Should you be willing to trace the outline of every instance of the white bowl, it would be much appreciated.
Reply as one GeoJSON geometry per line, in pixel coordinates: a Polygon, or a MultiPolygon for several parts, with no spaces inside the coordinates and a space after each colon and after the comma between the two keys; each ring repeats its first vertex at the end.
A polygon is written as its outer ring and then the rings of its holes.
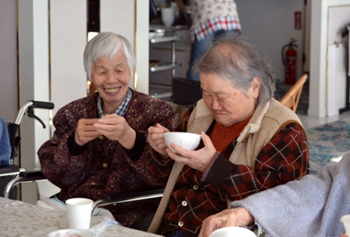
{"type": "Polygon", "coordinates": [[[346,214],[348,215],[343,215],[340,219],[340,220],[343,224],[345,229],[345,234],[348,236],[350,236],[350,214],[346,214]]]}
{"type": "Polygon", "coordinates": [[[162,38],[164,36],[164,32],[149,32],[149,39],[158,38],[162,38]]]}
{"type": "Polygon", "coordinates": [[[49,233],[48,237],[94,237],[94,234],[90,231],[86,230],[68,229],[64,229],[60,230],[57,230],[50,233],[49,233]]]}
{"type": "Polygon", "coordinates": [[[149,32],[149,39],[151,39],[155,37],[156,35],[156,33],[154,32],[149,32]]]}
{"type": "Polygon", "coordinates": [[[164,36],[165,32],[163,31],[159,31],[161,32],[155,32],[155,36],[156,38],[160,38],[164,36]]]}
{"type": "Polygon", "coordinates": [[[241,227],[225,227],[217,230],[216,230],[209,235],[209,237],[255,237],[257,236],[253,232],[248,229],[241,227]]]}
{"type": "Polygon", "coordinates": [[[201,135],[199,134],[183,132],[165,132],[167,133],[163,133],[163,134],[165,141],[165,142],[169,149],[175,153],[176,153],[171,147],[170,145],[173,143],[183,148],[183,149],[192,150],[196,149],[197,148],[199,144],[201,139],[201,135]]]}

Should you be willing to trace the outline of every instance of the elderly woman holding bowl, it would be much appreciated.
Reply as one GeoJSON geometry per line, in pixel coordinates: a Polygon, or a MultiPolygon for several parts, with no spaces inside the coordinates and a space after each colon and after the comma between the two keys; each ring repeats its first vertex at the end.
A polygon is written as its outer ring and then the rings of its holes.
{"type": "MultiPolygon", "coordinates": [[[[134,75],[135,57],[131,45],[123,36],[108,32],[103,32],[94,37],[85,47],[84,56],[84,65],[88,78],[98,91],[92,95],[73,101],[59,110],[53,120],[55,131],[53,137],[42,145],[38,152],[43,174],[54,184],[62,189],[57,196],[61,201],[74,197],[85,197],[95,200],[101,199],[103,194],[110,194],[148,188],[160,184],[146,168],[146,155],[149,146],[146,141],[149,126],[159,123],[171,130],[177,125],[178,116],[171,104],[133,90],[128,86],[134,75]]],[[[108,207],[117,221],[124,225],[129,226],[156,210],[159,200],[154,200],[120,204],[108,207]]]]}
{"type": "Polygon", "coordinates": [[[168,183],[174,182],[169,201],[165,201],[167,206],[166,210],[160,211],[159,207],[156,216],[161,216],[160,223],[154,220],[149,230],[157,232],[160,224],[160,233],[166,236],[185,236],[189,237],[198,235],[204,219],[227,208],[229,202],[242,199],[250,195],[293,180],[299,179],[308,173],[309,163],[309,154],[306,134],[300,121],[296,114],[273,98],[275,90],[275,83],[269,61],[250,43],[244,38],[237,36],[227,36],[216,39],[210,48],[201,57],[196,64],[194,70],[199,72],[203,98],[187,111],[180,126],[175,130],[201,134],[202,141],[196,150],[185,150],[175,144],[170,145],[176,153],[167,148],[162,134],[170,130],[159,124],[149,128],[148,141],[153,149],[149,155],[149,165],[158,176],[164,180],[164,185],[172,171],[168,183]]]}

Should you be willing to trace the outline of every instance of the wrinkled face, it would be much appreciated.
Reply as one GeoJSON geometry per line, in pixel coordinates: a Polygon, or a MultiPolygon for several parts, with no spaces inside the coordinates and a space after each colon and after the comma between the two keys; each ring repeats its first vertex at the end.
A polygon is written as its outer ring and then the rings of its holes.
{"type": "Polygon", "coordinates": [[[212,112],[214,115],[216,122],[226,127],[242,121],[246,119],[252,115],[255,109],[255,105],[259,94],[260,86],[260,81],[258,78],[254,78],[251,88],[246,91],[242,91],[235,88],[230,80],[225,79],[214,73],[207,73],[209,74],[200,73],[201,89],[202,87],[203,98],[206,105],[212,112]]]}
{"type": "Polygon", "coordinates": [[[103,57],[98,60],[93,64],[91,76],[91,80],[103,101],[103,109],[105,113],[111,113],[115,111],[124,100],[129,86],[130,76],[130,71],[127,65],[126,59],[122,52],[119,52],[114,58],[110,59],[107,57],[103,57]]]}

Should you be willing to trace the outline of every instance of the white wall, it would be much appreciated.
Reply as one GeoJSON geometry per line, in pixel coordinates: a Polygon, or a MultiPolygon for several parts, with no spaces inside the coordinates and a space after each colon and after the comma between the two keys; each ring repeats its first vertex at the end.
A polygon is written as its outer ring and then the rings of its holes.
{"type": "Polygon", "coordinates": [[[302,59],[302,55],[304,44],[303,38],[304,24],[304,19],[305,15],[304,10],[304,0],[283,1],[279,0],[235,0],[237,5],[240,20],[242,27],[242,35],[246,37],[256,45],[260,51],[268,56],[272,61],[277,78],[284,82],[284,67],[282,61],[281,51],[284,45],[289,44],[291,37],[298,41],[295,43],[298,45],[297,54],[297,78],[301,77],[303,70],[302,59]],[[302,12],[302,29],[297,31],[294,27],[294,12],[297,11],[302,12]]]}
{"type": "Polygon", "coordinates": [[[132,46],[133,46],[136,58],[135,80],[130,81],[130,87],[136,89],[141,92],[148,94],[148,64],[149,52],[148,48],[149,16],[149,1],[139,0],[132,1],[118,0],[105,0],[100,2],[100,31],[111,31],[122,35],[127,38],[132,46]]]}
{"type": "Polygon", "coordinates": [[[135,40],[135,44],[134,48],[137,62],[136,63],[136,68],[135,79],[133,88],[140,92],[147,94],[149,93],[149,39],[148,41],[149,35],[149,1],[137,0],[136,3],[136,18],[135,33],[136,31],[135,40]]]}
{"type": "MultiPolygon", "coordinates": [[[[28,100],[49,101],[49,49],[48,4],[47,0],[18,0],[18,44],[19,66],[19,100],[21,105],[25,104],[28,100]]],[[[21,143],[20,150],[20,161],[21,167],[31,170],[38,166],[38,161],[36,153],[42,143],[49,139],[50,135],[49,131],[49,112],[46,110],[35,110],[35,114],[46,124],[47,129],[43,129],[42,125],[37,121],[26,116],[23,119],[20,126],[21,143]]],[[[36,186],[32,184],[27,184],[22,186],[22,192],[28,194],[23,196],[23,200],[34,203],[37,198],[36,186]]]]}
{"type": "Polygon", "coordinates": [[[87,0],[76,0],[72,1],[68,0],[50,0],[50,75],[51,83],[50,87],[51,97],[51,101],[55,104],[55,108],[52,113],[54,116],[60,108],[72,101],[87,95],[87,79],[83,64],[83,54],[85,46],[87,42],[87,0]]]}
{"type": "MultiPolygon", "coordinates": [[[[300,38],[304,32],[294,30],[294,11],[304,11],[303,4],[304,0],[282,1],[276,0],[266,0],[262,1],[254,0],[236,0],[242,25],[242,33],[257,45],[259,49],[272,59],[275,70],[278,78],[283,78],[283,69],[281,57],[281,50],[284,43],[288,43],[290,37],[298,38],[298,62],[301,63],[301,46],[300,38]]],[[[304,45],[307,63],[304,66],[305,70],[310,72],[309,80],[310,86],[309,103],[308,116],[317,117],[326,117],[327,85],[327,46],[335,40],[339,40],[339,32],[334,32],[328,28],[329,13],[330,8],[348,6],[350,5],[350,0],[307,0],[308,4],[306,7],[306,22],[310,21],[310,25],[304,25],[305,33],[304,45]]],[[[346,15],[342,20],[342,14],[335,16],[339,24],[344,24],[350,16],[346,15]]],[[[302,68],[298,66],[298,75],[300,75],[302,68]]]]}
{"type": "Polygon", "coordinates": [[[311,0],[311,26],[310,65],[310,95],[309,104],[308,115],[314,117],[326,117],[326,98],[327,100],[326,85],[327,64],[326,62],[327,58],[328,34],[328,30],[329,8],[337,6],[337,7],[350,5],[350,0],[311,0]]]}
{"type": "Polygon", "coordinates": [[[0,115],[4,120],[8,122],[12,122],[15,120],[18,107],[18,100],[17,89],[18,85],[17,74],[17,52],[16,17],[16,1],[1,1],[0,10],[0,53],[1,51],[0,60],[0,105],[0,115]]]}
{"type": "Polygon", "coordinates": [[[341,35],[344,29],[345,29],[349,26],[350,22],[350,3],[349,1],[349,5],[337,6],[330,6],[328,9],[329,18],[328,27],[328,45],[332,45],[336,42],[341,44],[342,43],[348,43],[348,36],[344,37],[341,35]]]}
{"type": "Polygon", "coordinates": [[[328,8],[328,18],[327,61],[327,85],[326,83],[327,91],[326,90],[327,98],[327,116],[338,115],[340,109],[346,108],[349,101],[346,101],[346,82],[347,78],[348,38],[348,34],[346,37],[342,37],[342,32],[348,28],[350,21],[350,5],[345,6],[333,6],[328,8]]]}

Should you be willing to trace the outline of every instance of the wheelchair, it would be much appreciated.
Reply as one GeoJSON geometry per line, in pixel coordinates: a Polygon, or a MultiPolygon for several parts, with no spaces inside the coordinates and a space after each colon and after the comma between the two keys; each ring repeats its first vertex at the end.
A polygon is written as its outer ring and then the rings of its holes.
{"type": "MultiPolygon", "coordinates": [[[[21,138],[16,135],[21,121],[24,115],[26,115],[37,120],[42,124],[44,129],[46,127],[42,120],[35,115],[33,110],[36,108],[43,109],[54,109],[54,104],[49,102],[29,101],[21,107],[17,115],[15,122],[8,125],[11,150],[10,167],[0,167],[0,177],[13,175],[14,177],[7,184],[4,189],[3,196],[6,198],[17,199],[12,194],[14,189],[18,184],[25,183],[34,182],[47,179],[40,170],[36,171],[26,171],[25,169],[13,164],[16,156],[17,158],[17,153],[21,138]]],[[[164,187],[156,187],[148,190],[138,190],[126,193],[104,194],[101,199],[94,202],[92,214],[96,208],[108,205],[114,205],[120,203],[138,201],[163,197],[164,187]]],[[[147,231],[149,219],[145,227],[144,221],[142,219],[139,223],[135,223],[133,228],[140,230],[147,231]]],[[[152,219],[152,216],[148,217],[152,219]]]]}
{"type": "MultiPolygon", "coordinates": [[[[54,108],[54,104],[50,102],[46,102],[30,100],[26,103],[22,105],[17,114],[15,121],[8,123],[7,127],[8,127],[9,140],[11,152],[9,159],[8,166],[4,166],[0,167],[0,177],[5,178],[3,181],[5,181],[9,178],[15,177],[15,179],[19,179],[22,175],[22,174],[26,172],[24,168],[20,168],[19,166],[14,164],[14,161],[17,156],[21,138],[17,133],[22,119],[25,115],[31,118],[35,119],[41,123],[44,129],[46,128],[44,122],[38,117],[34,113],[34,109],[45,109],[50,110],[54,108]]],[[[10,192],[13,190],[7,190],[7,184],[4,191],[4,197],[9,199],[10,194],[13,199],[17,199],[16,196],[17,196],[15,192],[10,192]]]]}

